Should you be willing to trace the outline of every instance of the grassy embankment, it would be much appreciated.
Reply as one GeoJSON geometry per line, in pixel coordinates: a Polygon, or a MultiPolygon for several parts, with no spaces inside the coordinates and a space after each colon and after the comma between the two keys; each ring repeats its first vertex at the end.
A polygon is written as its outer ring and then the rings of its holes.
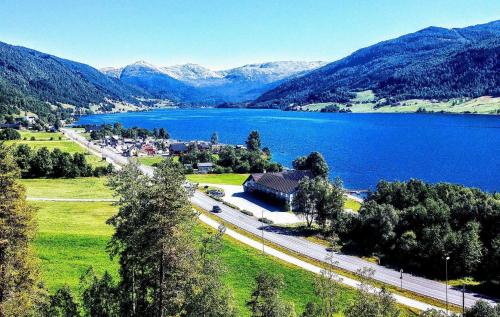
{"type": "Polygon", "coordinates": [[[330,105],[336,105],[341,109],[349,109],[354,113],[414,113],[421,109],[430,112],[463,113],[486,114],[500,114],[500,98],[487,96],[471,99],[462,98],[452,99],[448,101],[439,101],[433,102],[429,100],[415,99],[407,100],[399,102],[398,105],[390,106],[376,107],[375,94],[369,90],[367,91],[358,92],[356,97],[351,100],[352,107],[347,107],[347,104],[333,103],[319,103],[302,106],[300,110],[309,111],[318,111],[330,105]]]}

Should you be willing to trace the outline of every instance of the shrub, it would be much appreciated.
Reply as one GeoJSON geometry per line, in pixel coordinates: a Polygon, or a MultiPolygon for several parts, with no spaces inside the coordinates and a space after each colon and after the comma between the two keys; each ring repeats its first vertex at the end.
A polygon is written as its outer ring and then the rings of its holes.
{"type": "Polygon", "coordinates": [[[268,224],[270,225],[275,223],[273,221],[269,219],[264,217],[265,218],[258,218],[258,222],[259,221],[263,223],[268,224]]]}
{"type": "Polygon", "coordinates": [[[225,201],[223,201],[223,205],[224,204],[229,207],[237,210],[241,210],[242,209],[237,206],[225,201]]]}
{"type": "Polygon", "coordinates": [[[21,139],[21,137],[20,133],[16,130],[11,128],[7,128],[7,129],[0,130],[0,140],[17,140],[21,139]]]}
{"type": "Polygon", "coordinates": [[[243,209],[242,209],[239,211],[248,216],[253,216],[253,213],[247,210],[243,209]]]}

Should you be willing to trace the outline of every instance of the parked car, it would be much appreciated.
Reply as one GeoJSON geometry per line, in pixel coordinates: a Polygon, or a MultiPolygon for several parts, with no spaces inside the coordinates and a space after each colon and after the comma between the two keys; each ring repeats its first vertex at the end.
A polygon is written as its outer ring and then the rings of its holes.
{"type": "Polygon", "coordinates": [[[212,211],[214,213],[220,213],[222,211],[220,206],[213,206],[212,211]]]}

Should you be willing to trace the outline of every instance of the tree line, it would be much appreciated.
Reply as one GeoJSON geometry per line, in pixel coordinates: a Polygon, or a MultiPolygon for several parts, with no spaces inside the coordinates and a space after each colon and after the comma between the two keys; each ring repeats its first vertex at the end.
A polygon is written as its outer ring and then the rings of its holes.
{"type": "MultiPolygon", "coordinates": [[[[229,145],[223,146],[216,155],[210,150],[199,150],[196,144],[190,147],[188,153],[180,155],[179,159],[182,164],[190,164],[196,167],[198,163],[205,162],[211,162],[215,164],[214,173],[261,173],[265,171],[270,172],[280,172],[283,168],[281,164],[271,161],[271,151],[266,147],[262,148],[261,139],[260,135],[258,131],[251,131],[246,141],[246,148],[229,145]]],[[[214,146],[218,141],[218,137],[215,132],[211,138],[211,142],[214,146]]]]}
{"type": "Polygon", "coordinates": [[[442,277],[444,257],[450,256],[449,271],[452,277],[472,276],[480,280],[500,280],[500,195],[485,193],[478,189],[445,183],[427,184],[418,180],[411,180],[407,182],[379,182],[375,191],[371,193],[360,209],[359,216],[337,222],[337,231],[345,241],[367,253],[376,253],[389,262],[436,277],[442,277]]]}
{"type": "Polygon", "coordinates": [[[72,153],[64,152],[57,148],[49,151],[45,146],[35,151],[28,144],[21,144],[12,149],[15,157],[15,161],[21,172],[22,177],[27,178],[40,178],[44,177],[53,178],[71,178],[80,177],[101,176],[110,174],[114,169],[111,163],[104,166],[92,167],[86,160],[85,154],[79,153],[72,153]]]}
{"type": "MultiPolygon", "coordinates": [[[[164,128],[155,128],[151,130],[144,128],[135,127],[129,128],[124,128],[122,124],[118,122],[111,124],[104,124],[93,128],[90,134],[91,140],[99,140],[104,138],[108,136],[116,135],[124,138],[128,138],[135,139],[139,138],[143,139],[149,137],[153,137],[161,139],[169,139],[170,137],[168,131],[164,128]]],[[[85,125],[81,127],[90,127],[85,125]]]]}

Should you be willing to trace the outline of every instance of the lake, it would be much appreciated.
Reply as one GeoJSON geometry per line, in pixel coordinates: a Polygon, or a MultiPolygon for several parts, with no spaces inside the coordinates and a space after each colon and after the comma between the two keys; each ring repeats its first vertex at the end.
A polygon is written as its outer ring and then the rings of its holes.
{"type": "Polygon", "coordinates": [[[150,129],[164,127],[173,138],[184,140],[209,140],[212,132],[217,131],[221,143],[243,144],[252,129],[260,132],[263,145],[271,149],[274,160],[291,167],[291,161],[298,156],[308,154],[312,151],[319,151],[324,155],[331,169],[331,177],[340,176],[346,188],[355,189],[374,188],[379,179],[392,180],[405,180],[416,178],[431,182],[450,182],[477,187],[490,191],[500,191],[500,116],[425,114],[348,114],[334,113],[288,112],[276,110],[222,109],[164,109],[142,112],[90,115],[81,117],[76,124],[98,124],[120,122],[126,127],[136,126],[150,129]]]}

